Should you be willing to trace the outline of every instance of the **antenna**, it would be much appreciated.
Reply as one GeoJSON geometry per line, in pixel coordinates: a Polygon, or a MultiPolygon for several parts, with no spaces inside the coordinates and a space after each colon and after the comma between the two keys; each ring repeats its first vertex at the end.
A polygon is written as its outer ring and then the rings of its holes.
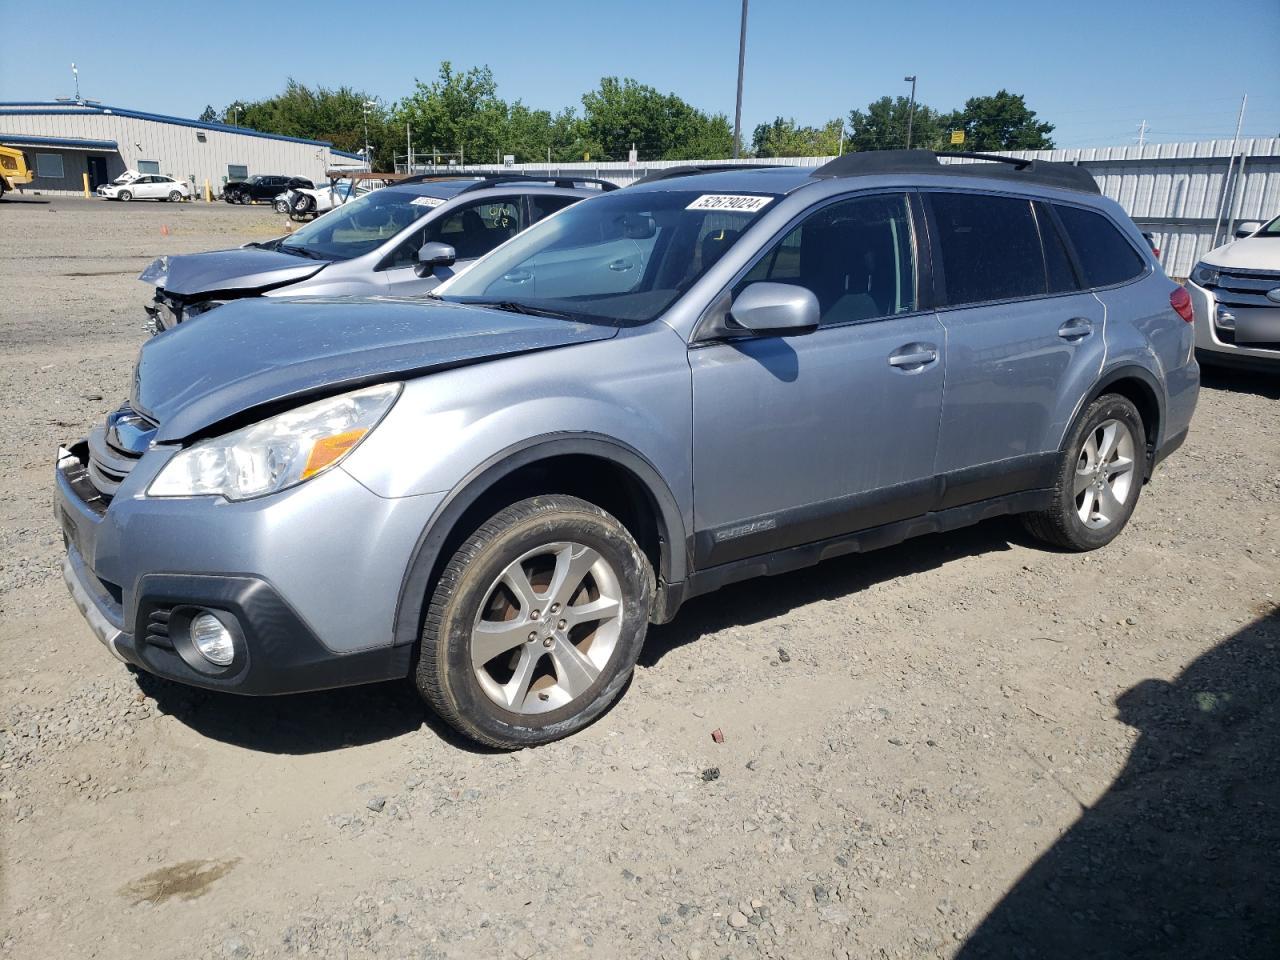
{"type": "Polygon", "coordinates": [[[1146,119],[1140,122],[1137,140],[1137,144],[1140,148],[1145,145],[1145,137],[1148,126],[1146,119]]]}

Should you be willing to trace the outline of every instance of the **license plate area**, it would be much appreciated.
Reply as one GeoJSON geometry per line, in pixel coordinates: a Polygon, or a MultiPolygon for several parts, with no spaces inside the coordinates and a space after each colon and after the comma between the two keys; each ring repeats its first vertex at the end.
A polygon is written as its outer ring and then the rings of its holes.
{"type": "Polygon", "coordinates": [[[1238,309],[1233,311],[1236,316],[1235,339],[1238,345],[1266,345],[1275,346],[1280,345],[1280,309],[1238,309]]]}

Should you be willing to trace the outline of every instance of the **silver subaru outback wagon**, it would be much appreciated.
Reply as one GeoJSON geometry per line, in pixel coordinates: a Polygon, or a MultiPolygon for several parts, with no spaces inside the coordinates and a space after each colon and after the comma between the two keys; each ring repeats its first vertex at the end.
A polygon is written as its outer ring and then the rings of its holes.
{"type": "Polygon", "coordinates": [[[616,188],[613,184],[593,178],[571,177],[536,178],[518,174],[415,176],[371,192],[338,207],[288,235],[238,248],[157,258],[138,278],[155,289],[145,308],[150,329],[157,334],[230,301],[247,297],[423,295],[535,222],[579,200],[616,188]]]}
{"type": "Polygon", "coordinates": [[[748,577],[772,574],[1004,514],[1020,514],[1033,534],[1059,549],[1102,548],[1125,527],[1155,466],[1185,439],[1199,390],[1188,297],[1162,271],[1135,225],[1077,168],[1034,162],[941,163],[929,152],[847,155],[818,169],[681,170],[568,207],[507,243],[425,299],[241,300],[149,341],[140,352],[129,400],[86,439],[59,449],[56,478],[70,592],[100,639],[121,661],[186,684],[248,694],[282,693],[411,676],[429,705],[457,729],[486,744],[514,748],[562,738],[596,719],[622,691],[651,624],[672,620],[684,599],[748,577]]]}

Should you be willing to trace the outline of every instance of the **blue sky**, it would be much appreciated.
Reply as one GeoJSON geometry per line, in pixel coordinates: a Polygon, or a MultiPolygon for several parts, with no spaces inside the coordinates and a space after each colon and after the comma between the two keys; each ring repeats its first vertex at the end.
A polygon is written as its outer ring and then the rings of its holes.
{"type": "MultiPolygon", "coordinates": [[[[206,105],[267,96],[281,88],[289,75],[305,83],[348,84],[390,101],[411,90],[415,78],[430,79],[443,58],[462,66],[490,64],[504,98],[551,109],[573,104],[604,75],[631,76],[715,112],[733,113],[740,0],[653,0],[628,4],[551,0],[547,4],[511,3],[452,6],[330,3],[272,4],[230,0],[209,8],[175,6],[148,16],[145,4],[116,8],[74,0],[62,0],[58,24],[5,30],[0,36],[0,100],[44,99],[72,94],[71,61],[79,65],[82,95],[133,108],[195,117],[206,105]]],[[[919,100],[944,110],[1001,87],[1025,94],[1031,107],[1055,126],[1059,147],[1133,143],[1145,118],[1150,142],[1232,136],[1241,94],[1250,93],[1245,135],[1276,136],[1280,131],[1280,4],[1273,0],[1045,3],[1037,0],[898,0],[889,4],[827,0],[751,0],[743,123],[745,131],[780,114],[816,125],[886,93],[906,93],[903,75],[917,73],[919,100]]]]}

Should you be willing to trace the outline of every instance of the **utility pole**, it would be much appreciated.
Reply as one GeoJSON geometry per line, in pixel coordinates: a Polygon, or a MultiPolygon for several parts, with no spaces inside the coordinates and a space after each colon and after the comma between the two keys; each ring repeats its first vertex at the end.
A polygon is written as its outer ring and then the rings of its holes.
{"type": "Polygon", "coordinates": [[[748,0],[742,0],[742,4],[738,68],[733,147],[733,156],[736,160],[740,156],[741,148],[741,120],[745,59],[745,52],[748,9],[748,0]]]}
{"type": "Polygon", "coordinates": [[[842,156],[845,133],[843,125],[843,120],[841,120],[838,152],[838,156],[842,156]]]}
{"type": "Polygon", "coordinates": [[[406,161],[406,173],[412,174],[413,160],[410,122],[406,120],[406,148],[407,152],[406,161]]]}
{"type": "Polygon", "coordinates": [[[916,95],[916,91],[917,75],[904,76],[904,82],[911,82],[911,90],[906,141],[906,149],[911,149],[913,126],[914,107],[916,95]]]}
{"type": "Polygon", "coordinates": [[[1223,184],[1214,231],[1211,242],[1211,247],[1216,247],[1218,242],[1218,236],[1227,202],[1227,195],[1234,168],[1235,158],[1247,103],[1247,92],[1243,97],[1238,116],[1237,125],[1232,146],[1231,155],[1223,184]]]}
{"type": "Polygon", "coordinates": [[[1137,141],[1138,146],[1141,147],[1145,145],[1145,135],[1148,125],[1145,119],[1139,124],[1139,131],[1137,141]]]}
{"type": "Polygon", "coordinates": [[[372,171],[371,153],[369,141],[368,126],[368,112],[369,108],[377,106],[376,101],[366,100],[362,104],[362,110],[364,125],[364,157],[369,170],[372,171]]]}
{"type": "Polygon", "coordinates": [[[78,69],[75,63],[71,62],[71,67],[73,75],[75,92],[75,100],[78,104],[81,100],[78,79],[78,69]]]}

